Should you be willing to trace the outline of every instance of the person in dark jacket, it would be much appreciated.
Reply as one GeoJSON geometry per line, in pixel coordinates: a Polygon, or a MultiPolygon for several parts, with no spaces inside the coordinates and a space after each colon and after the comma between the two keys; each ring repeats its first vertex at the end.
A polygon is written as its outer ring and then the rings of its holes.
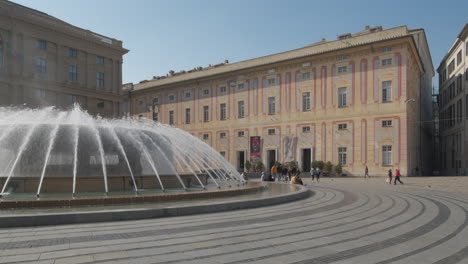
{"type": "Polygon", "coordinates": [[[392,184],[392,171],[393,170],[389,169],[388,174],[388,183],[391,184],[392,184]]]}

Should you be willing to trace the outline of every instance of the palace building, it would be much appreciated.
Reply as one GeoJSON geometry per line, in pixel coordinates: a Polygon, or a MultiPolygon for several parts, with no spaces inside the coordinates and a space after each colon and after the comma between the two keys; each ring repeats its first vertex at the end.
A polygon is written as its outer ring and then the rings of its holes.
{"type": "Polygon", "coordinates": [[[434,71],[424,29],[409,29],[405,26],[388,29],[367,26],[362,32],[338,35],[337,40],[324,40],[302,48],[235,63],[228,62],[177,72],[171,71],[166,75],[126,86],[131,92],[131,114],[136,117],[151,119],[186,130],[213,147],[239,170],[244,170],[246,161],[260,159],[268,169],[275,162],[297,161],[303,171],[309,170],[313,160],[330,161],[334,164],[341,164],[348,175],[362,175],[367,164],[371,175],[385,175],[389,169],[400,168],[403,175],[414,175],[418,171],[427,175],[431,172],[432,136],[432,124],[426,121],[432,120],[431,89],[434,71]]]}
{"type": "Polygon", "coordinates": [[[122,41],[107,37],[69,24],[45,13],[5,0],[0,0],[0,106],[23,105],[32,108],[50,106],[54,106],[65,109],[77,103],[91,114],[97,114],[108,117],[118,116],[127,111],[124,104],[128,93],[122,91],[122,56],[129,51],[122,47],[122,41]]]}
{"type": "Polygon", "coordinates": [[[437,70],[439,75],[439,96],[440,130],[440,165],[442,175],[468,175],[468,161],[466,157],[468,149],[468,139],[467,135],[468,119],[468,53],[468,24],[466,24],[451,47],[441,62],[437,70]]]}

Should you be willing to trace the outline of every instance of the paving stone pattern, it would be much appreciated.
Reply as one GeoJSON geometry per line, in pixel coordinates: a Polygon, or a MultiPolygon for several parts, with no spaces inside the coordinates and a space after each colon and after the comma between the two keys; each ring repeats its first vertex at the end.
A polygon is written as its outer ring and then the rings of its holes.
{"type": "Polygon", "coordinates": [[[386,184],[382,180],[346,179],[325,179],[317,184],[305,179],[314,194],[306,199],[290,203],[267,207],[218,213],[144,220],[72,225],[0,229],[0,263],[178,263],[380,263],[468,263],[468,195],[458,184],[456,192],[447,192],[448,185],[441,181],[443,191],[436,190],[437,180],[431,179],[432,188],[426,188],[423,182],[411,184],[412,179],[407,179],[408,184],[395,186],[386,184]]]}

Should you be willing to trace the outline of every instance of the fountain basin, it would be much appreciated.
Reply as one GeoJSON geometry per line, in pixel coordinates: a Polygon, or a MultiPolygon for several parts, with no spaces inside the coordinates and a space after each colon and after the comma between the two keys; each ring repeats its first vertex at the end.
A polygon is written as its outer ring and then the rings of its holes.
{"type": "Polygon", "coordinates": [[[162,217],[178,216],[227,211],[242,209],[254,208],[273,205],[290,202],[306,198],[315,193],[305,186],[277,183],[256,183],[251,187],[257,187],[257,191],[240,195],[232,196],[233,192],[224,192],[229,196],[223,197],[222,191],[213,192],[210,194],[201,193],[208,196],[213,195],[222,195],[218,197],[202,198],[198,195],[187,200],[180,201],[169,201],[154,203],[131,205],[107,206],[103,207],[99,206],[76,208],[33,209],[31,210],[0,210],[0,228],[34,226],[68,224],[131,220],[146,219],[162,217]]]}

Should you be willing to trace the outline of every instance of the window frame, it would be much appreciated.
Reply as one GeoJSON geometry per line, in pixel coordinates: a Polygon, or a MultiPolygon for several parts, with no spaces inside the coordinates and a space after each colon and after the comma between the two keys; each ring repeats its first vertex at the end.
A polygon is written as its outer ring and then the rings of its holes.
{"type": "Polygon", "coordinates": [[[392,145],[383,145],[382,148],[382,166],[392,166],[392,145]]]}
{"type": "Polygon", "coordinates": [[[268,98],[268,115],[275,115],[276,113],[275,99],[277,99],[273,96],[269,97],[268,98]]]}
{"type": "Polygon", "coordinates": [[[209,118],[209,106],[203,106],[203,122],[205,122],[205,123],[210,121],[209,118]]]}
{"type": "Polygon", "coordinates": [[[337,72],[340,73],[345,73],[349,72],[346,70],[348,70],[348,66],[340,66],[337,68],[337,72]]]}
{"type": "Polygon", "coordinates": [[[47,50],[47,42],[46,40],[38,39],[36,43],[37,48],[41,49],[42,50],[47,50]]]}
{"type": "Polygon", "coordinates": [[[69,48],[68,53],[68,57],[73,58],[77,58],[77,50],[72,48],[69,48]]]}
{"type": "Polygon", "coordinates": [[[47,60],[42,58],[36,58],[36,73],[42,75],[48,74],[47,73],[47,60]]]}
{"type": "Polygon", "coordinates": [[[276,129],[275,128],[271,128],[267,130],[268,135],[276,135],[276,129]]]}
{"type": "Polygon", "coordinates": [[[96,72],[96,86],[99,88],[104,88],[105,86],[105,73],[103,72],[96,72]]]}
{"type": "Polygon", "coordinates": [[[386,58],[384,59],[383,60],[382,58],[381,63],[383,67],[390,66],[391,66],[393,62],[392,58],[386,58]]]}
{"type": "Polygon", "coordinates": [[[227,137],[227,136],[226,132],[220,132],[219,136],[221,140],[222,139],[223,139],[227,137]]]}
{"type": "Polygon", "coordinates": [[[393,125],[392,120],[382,120],[382,127],[392,127],[393,125]]]}
{"type": "Polygon", "coordinates": [[[185,111],[185,124],[190,124],[191,122],[191,108],[186,108],[185,111]]]}
{"type": "Polygon", "coordinates": [[[302,111],[305,112],[310,111],[311,109],[311,97],[310,99],[311,92],[303,92],[302,95],[302,111]]]}
{"type": "Polygon", "coordinates": [[[392,102],[392,81],[390,80],[386,80],[388,81],[382,81],[381,85],[382,85],[381,89],[382,93],[382,103],[385,103],[392,102]],[[389,87],[386,87],[386,85],[387,83],[389,87]]]}
{"type": "Polygon", "coordinates": [[[220,106],[220,120],[226,120],[227,118],[227,114],[226,103],[221,103],[220,106]]]}
{"type": "Polygon", "coordinates": [[[238,118],[241,119],[245,117],[245,108],[244,110],[245,104],[243,100],[239,101],[238,102],[238,118]]]}
{"type": "Polygon", "coordinates": [[[169,113],[169,125],[174,125],[175,121],[175,117],[174,110],[170,110],[169,113]]]}
{"type": "Polygon", "coordinates": [[[338,126],[338,130],[343,131],[343,130],[347,130],[347,123],[339,123],[338,126]]]}
{"type": "Polygon", "coordinates": [[[77,82],[78,80],[77,70],[77,66],[75,65],[69,65],[68,68],[68,78],[69,76],[68,80],[73,82],[77,82]]]}
{"type": "Polygon", "coordinates": [[[245,137],[245,131],[241,130],[243,131],[238,131],[238,132],[237,136],[240,137],[245,137]]]}
{"type": "Polygon", "coordinates": [[[311,131],[311,127],[309,126],[303,126],[302,129],[302,133],[310,133],[311,131]]]}
{"type": "Polygon", "coordinates": [[[347,87],[339,87],[338,90],[338,106],[339,108],[343,108],[348,106],[347,103],[347,87]]]}
{"type": "Polygon", "coordinates": [[[347,147],[338,147],[338,164],[344,167],[345,166],[347,166],[347,147]]]}
{"type": "Polygon", "coordinates": [[[105,58],[102,56],[96,56],[96,64],[103,65],[105,64],[105,58]]]}

